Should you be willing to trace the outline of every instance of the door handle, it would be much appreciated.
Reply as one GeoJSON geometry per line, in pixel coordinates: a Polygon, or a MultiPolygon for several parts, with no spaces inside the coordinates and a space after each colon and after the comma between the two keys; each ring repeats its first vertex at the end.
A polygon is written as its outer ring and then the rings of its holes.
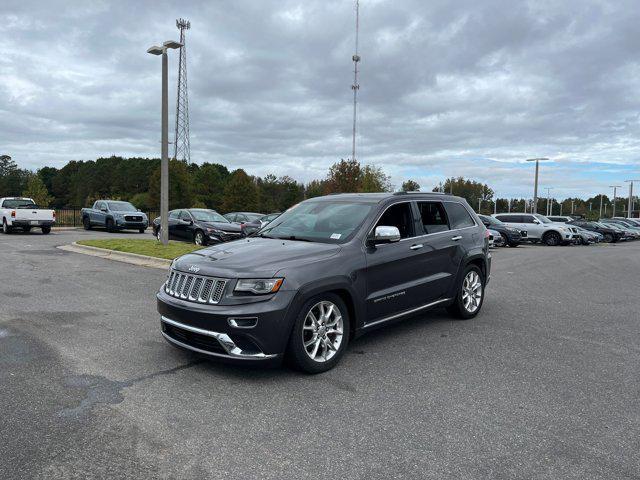
{"type": "Polygon", "coordinates": [[[417,250],[423,248],[423,244],[415,244],[410,247],[411,250],[417,250]]]}
{"type": "Polygon", "coordinates": [[[459,235],[460,236],[455,236],[450,239],[453,241],[457,241],[462,239],[463,237],[459,235]]]}

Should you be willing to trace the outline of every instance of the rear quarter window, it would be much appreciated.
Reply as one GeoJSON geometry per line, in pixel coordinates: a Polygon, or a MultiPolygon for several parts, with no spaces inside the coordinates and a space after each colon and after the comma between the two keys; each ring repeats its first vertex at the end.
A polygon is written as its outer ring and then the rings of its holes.
{"type": "Polygon", "coordinates": [[[475,226],[476,224],[475,222],[467,210],[462,204],[455,202],[445,202],[445,209],[447,213],[449,219],[450,229],[458,229],[475,226]]]}

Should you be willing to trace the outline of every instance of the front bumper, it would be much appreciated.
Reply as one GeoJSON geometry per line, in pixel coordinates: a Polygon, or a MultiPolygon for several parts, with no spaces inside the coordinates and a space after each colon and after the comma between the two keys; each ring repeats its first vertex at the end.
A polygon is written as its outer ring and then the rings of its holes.
{"type": "Polygon", "coordinates": [[[157,309],[161,316],[162,333],[167,341],[184,348],[203,354],[230,359],[245,360],[267,360],[282,356],[286,348],[294,319],[290,317],[289,307],[296,293],[292,291],[281,291],[268,300],[252,303],[232,305],[215,305],[201,304],[171,297],[161,289],[157,295],[157,309]]]}
{"type": "Polygon", "coordinates": [[[123,220],[116,220],[115,223],[115,227],[119,229],[138,229],[142,228],[146,229],[148,226],[148,222],[144,221],[140,222],[135,222],[123,220]]]}

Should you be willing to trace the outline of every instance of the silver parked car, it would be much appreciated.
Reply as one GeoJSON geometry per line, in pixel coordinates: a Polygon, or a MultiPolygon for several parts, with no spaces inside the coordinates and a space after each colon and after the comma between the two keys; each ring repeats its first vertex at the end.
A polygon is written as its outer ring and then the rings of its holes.
{"type": "Polygon", "coordinates": [[[553,222],[546,217],[539,214],[517,213],[502,213],[493,215],[493,216],[504,223],[519,229],[527,231],[527,239],[536,242],[542,242],[549,246],[566,245],[576,242],[580,237],[575,227],[559,223],[553,222]]]}

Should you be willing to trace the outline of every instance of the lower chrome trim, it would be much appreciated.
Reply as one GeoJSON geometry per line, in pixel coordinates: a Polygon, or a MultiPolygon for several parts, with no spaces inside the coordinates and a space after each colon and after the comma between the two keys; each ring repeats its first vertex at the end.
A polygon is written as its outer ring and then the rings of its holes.
{"type": "Polygon", "coordinates": [[[274,354],[265,354],[261,352],[257,353],[244,351],[238,347],[227,334],[210,331],[187,325],[180,323],[163,316],[161,316],[161,321],[175,327],[193,332],[199,334],[209,336],[216,339],[227,353],[225,354],[212,352],[197,348],[179,341],[173,338],[161,331],[162,335],[169,341],[184,348],[200,353],[212,356],[227,358],[253,360],[264,360],[278,356],[274,354]]]}
{"type": "Polygon", "coordinates": [[[364,325],[363,328],[367,328],[378,324],[408,315],[419,311],[425,309],[435,306],[442,303],[447,302],[453,300],[450,298],[444,298],[412,309],[396,314],[386,317],[364,325]]]}

